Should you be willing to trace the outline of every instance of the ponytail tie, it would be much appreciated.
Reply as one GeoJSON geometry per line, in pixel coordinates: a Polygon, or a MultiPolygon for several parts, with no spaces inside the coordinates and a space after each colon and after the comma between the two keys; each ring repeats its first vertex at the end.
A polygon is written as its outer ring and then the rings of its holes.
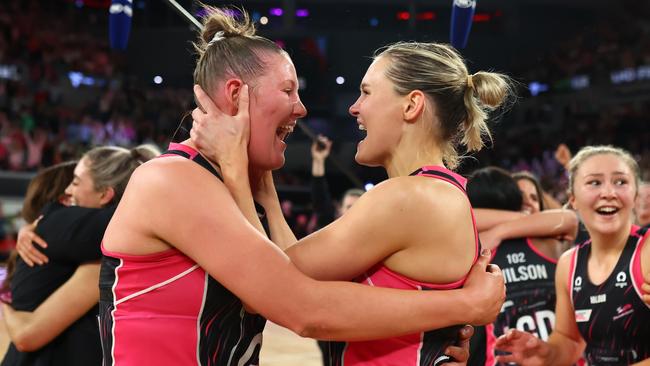
{"type": "Polygon", "coordinates": [[[468,74],[467,79],[467,87],[473,90],[475,90],[473,82],[473,76],[472,74],[468,74]]]}
{"type": "Polygon", "coordinates": [[[140,165],[143,164],[142,156],[141,155],[137,148],[135,148],[130,150],[130,154],[131,158],[137,162],[139,166],[140,165]]]}
{"type": "Polygon", "coordinates": [[[217,42],[225,38],[225,32],[223,31],[219,31],[217,32],[216,32],[212,39],[208,44],[208,46],[212,45],[212,44],[217,42]]]}

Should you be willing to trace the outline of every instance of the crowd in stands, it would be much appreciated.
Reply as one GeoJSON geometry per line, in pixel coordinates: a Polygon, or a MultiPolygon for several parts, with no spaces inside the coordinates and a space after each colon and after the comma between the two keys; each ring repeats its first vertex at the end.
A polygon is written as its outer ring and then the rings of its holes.
{"type": "MultiPolygon", "coordinates": [[[[152,143],[164,148],[184,115],[193,105],[192,89],[135,85],[126,71],[124,54],[110,50],[108,40],[93,33],[92,29],[105,26],[105,19],[98,15],[106,9],[86,9],[83,18],[71,3],[11,0],[0,3],[0,127],[0,170],[33,172],[47,166],[78,157],[91,147],[103,145],[134,146],[143,143],[152,143]],[[83,72],[105,82],[103,87],[72,87],[68,72],[83,72]],[[93,95],[70,104],[68,96],[85,93],[93,95]]],[[[562,202],[566,188],[565,170],[554,156],[556,147],[561,143],[567,144],[572,151],[589,144],[613,144],[630,150],[640,162],[645,181],[650,179],[650,131],[647,127],[647,117],[650,113],[650,101],[634,101],[594,108],[577,103],[571,104],[558,114],[551,102],[541,102],[522,113],[508,115],[495,129],[494,144],[491,150],[477,156],[480,165],[497,165],[513,171],[530,171],[540,178],[544,187],[562,202]],[[562,123],[548,124],[551,115],[562,123]]],[[[620,13],[583,30],[546,54],[536,66],[517,70],[513,77],[524,80],[555,80],[585,73],[597,77],[608,77],[610,70],[650,64],[650,29],[644,20],[650,6],[626,1],[620,13]]],[[[314,230],[316,220],[313,214],[287,201],[285,209],[300,236],[314,230]]],[[[308,186],[309,182],[290,172],[283,172],[280,184],[308,186]]],[[[7,231],[7,224],[0,232],[7,231]]]]}
{"type": "Polygon", "coordinates": [[[650,64],[650,28],[644,20],[650,15],[650,4],[643,2],[626,0],[617,3],[617,6],[607,6],[607,15],[597,17],[594,22],[582,28],[574,34],[567,35],[559,44],[547,49],[540,55],[535,55],[535,67],[531,67],[530,62],[513,65],[517,70],[517,74],[528,80],[541,80],[547,82],[555,82],[578,75],[589,75],[594,80],[609,81],[610,71],[641,66],[650,64]]]}

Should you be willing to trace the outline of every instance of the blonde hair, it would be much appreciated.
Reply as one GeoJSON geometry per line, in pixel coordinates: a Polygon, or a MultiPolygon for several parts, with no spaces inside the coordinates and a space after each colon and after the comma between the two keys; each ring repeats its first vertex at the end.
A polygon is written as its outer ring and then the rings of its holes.
{"type": "Polygon", "coordinates": [[[202,87],[207,93],[211,95],[216,82],[228,77],[240,77],[245,83],[264,73],[265,65],[260,56],[265,53],[285,53],[280,47],[270,40],[256,35],[256,29],[249,16],[244,10],[236,9],[227,10],[204,5],[207,14],[203,19],[204,28],[199,37],[198,41],[193,44],[199,56],[194,72],[194,82],[202,87]],[[241,20],[236,19],[233,14],[236,11],[242,13],[241,20]]]}
{"type": "Polygon", "coordinates": [[[375,54],[375,59],[386,56],[391,61],[386,72],[387,78],[392,82],[397,93],[401,95],[406,95],[414,90],[422,91],[435,102],[440,125],[436,136],[441,143],[444,163],[452,169],[458,165],[458,156],[455,145],[459,143],[466,146],[468,151],[479,151],[484,145],[483,137],[492,138],[486,121],[488,113],[503,105],[509,96],[515,96],[511,79],[506,75],[488,72],[480,72],[470,75],[462,58],[452,46],[437,43],[399,42],[380,49],[375,54]]]}
{"type": "Polygon", "coordinates": [[[159,149],[152,145],[140,145],[130,150],[122,147],[110,146],[99,147],[91,149],[83,156],[86,160],[90,175],[94,183],[94,190],[99,191],[108,187],[113,188],[115,194],[111,203],[117,203],[121,199],[129,179],[134,170],[143,163],[159,155],[160,153],[159,149]]]}
{"type": "Polygon", "coordinates": [[[624,162],[630,169],[634,176],[637,190],[637,192],[641,182],[639,165],[630,153],[624,149],[608,145],[601,145],[597,146],[585,146],[571,159],[568,165],[569,179],[569,194],[573,195],[573,188],[575,181],[575,176],[578,169],[585,161],[594,156],[608,154],[616,156],[624,162]]]}

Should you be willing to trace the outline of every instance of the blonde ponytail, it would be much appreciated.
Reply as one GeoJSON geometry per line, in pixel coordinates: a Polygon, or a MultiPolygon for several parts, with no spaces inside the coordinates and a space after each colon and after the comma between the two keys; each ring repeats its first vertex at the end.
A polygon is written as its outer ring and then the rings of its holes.
{"type": "Polygon", "coordinates": [[[508,96],[513,94],[512,85],[508,76],[502,74],[487,72],[479,72],[473,75],[468,75],[467,80],[467,85],[464,95],[464,101],[467,117],[463,124],[464,131],[461,143],[466,146],[468,151],[480,151],[484,146],[484,137],[487,137],[491,142],[492,138],[487,122],[487,119],[490,112],[501,106],[506,100],[508,96]]]}
{"type": "Polygon", "coordinates": [[[397,93],[404,96],[414,90],[419,90],[430,96],[436,106],[437,116],[440,124],[435,126],[435,137],[438,141],[446,166],[452,169],[457,166],[458,158],[455,145],[459,143],[466,146],[468,151],[479,151],[484,145],[484,137],[491,138],[487,122],[488,114],[503,104],[513,93],[511,78],[501,74],[486,72],[480,72],[470,75],[462,58],[452,46],[446,44],[409,42],[399,42],[376,51],[375,58],[386,57],[391,59],[386,71],[386,76],[392,82],[397,93]]]}

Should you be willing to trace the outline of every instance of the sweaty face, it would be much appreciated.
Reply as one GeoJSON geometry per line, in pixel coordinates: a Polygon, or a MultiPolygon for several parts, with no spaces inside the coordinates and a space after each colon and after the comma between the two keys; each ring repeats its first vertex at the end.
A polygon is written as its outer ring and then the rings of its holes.
{"type": "Polygon", "coordinates": [[[349,108],[349,113],[357,119],[359,129],[367,133],[367,137],[358,143],[355,159],[359,164],[369,166],[384,166],[392,155],[393,150],[398,144],[401,136],[402,116],[402,97],[395,92],[393,84],[385,75],[385,71],[391,60],[386,57],[379,57],[371,64],[362,81],[360,88],[360,95],[356,102],[349,108]]]}
{"type": "Polygon", "coordinates": [[[259,170],[266,170],[277,169],[283,166],[285,161],[284,154],[287,145],[284,141],[296,125],[296,120],[305,116],[307,112],[298,95],[298,82],[295,68],[290,58],[284,54],[270,54],[262,57],[266,64],[266,72],[251,83],[250,94],[250,115],[251,123],[250,142],[248,150],[250,166],[259,170]]]}
{"type": "Polygon", "coordinates": [[[93,179],[89,172],[88,159],[82,158],[77,164],[74,170],[74,176],[72,181],[65,191],[65,194],[70,196],[70,201],[72,205],[91,208],[97,208],[102,207],[101,200],[103,193],[95,190],[93,179]]]}
{"type": "Polygon", "coordinates": [[[525,213],[530,214],[540,212],[540,199],[535,186],[530,180],[526,179],[518,179],[517,184],[522,194],[522,206],[521,211],[525,213]]]}
{"type": "Polygon", "coordinates": [[[597,233],[603,235],[619,233],[620,230],[627,230],[632,220],[632,212],[636,191],[635,178],[631,170],[623,160],[612,154],[601,154],[590,157],[581,164],[576,171],[573,186],[573,194],[570,199],[570,203],[579,213],[590,233],[597,233]]]}

